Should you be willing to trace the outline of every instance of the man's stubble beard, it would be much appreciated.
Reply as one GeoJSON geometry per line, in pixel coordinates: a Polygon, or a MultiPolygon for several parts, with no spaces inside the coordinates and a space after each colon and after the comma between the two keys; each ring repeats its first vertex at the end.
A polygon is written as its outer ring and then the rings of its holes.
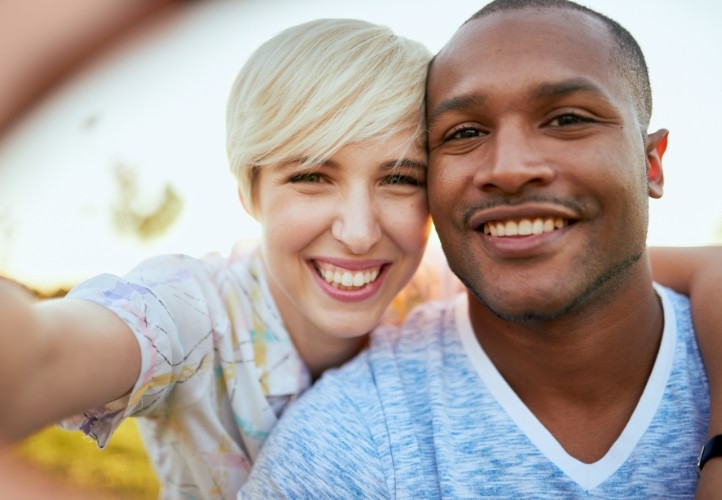
{"type": "Polygon", "coordinates": [[[491,300],[486,299],[485,296],[492,292],[483,293],[469,280],[463,277],[461,272],[449,261],[450,268],[476,299],[498,318],[508,322],[520,324],[532,324],[556,320],[572,313],[579,311],[592,302],[596,304],[609,301],[624,281],[624,279],[641,259],[644,253],[643,251],[638,251],[609,268],[593,279],[589,285],[565,304],[553,311],[535,311],[531,310],[516,314],[504,311],[493,305],[491,300]]]}

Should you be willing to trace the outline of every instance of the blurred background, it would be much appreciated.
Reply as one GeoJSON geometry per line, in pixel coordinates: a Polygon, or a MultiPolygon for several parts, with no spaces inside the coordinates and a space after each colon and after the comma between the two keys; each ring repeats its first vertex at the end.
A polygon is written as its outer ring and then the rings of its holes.
{"type": "MultiPolygon", "coordinates": [[[[286,26],[319,17],[356,17],[388,25],[398,33],[421,41],[436,52],[464,19],[485,3],[480,1],[448,0],[444,2],[291,0],[64,0],[6,0],[0,3],[0,60],[5,67],[0,72],[0,271],[34,287],[51,291],[100,272],[123,273],[147,255],[177,251],[197,256],[215,250],[226,254],[236,240],[257,237],[259,228],[241,209],[225,159],[224,110],[226,96],[234,76],[251,50],[286,26]]],[[[649,60],[655,103],[652,128],[666,127],[672,131],[665,161],[666,191],[663,200],[653,201],[649,243],[656,245],[696,245],[722,241],[722,202],[716,190],[722,182],[722,167],[713,151],[720,128],[722,65],[718,54],[722,46],[722,3],[714,0],[668,1],[652,0],[589,0],[582,2],[621,21],[637,37],[649,60]]]]}
{"type": "MultiPolygon", "coordinates": [[[[321,0],[3,0],[0,5],[0,272],[42,293],[55,294],[85,278],[101,272],[123,273],[147,256],[175,251],[198,256],[210,251],[229,252],[235,241],[256,239],[260,228],[241,209],[225,157],[224,112],[226,96],[237,71],[253,48],[288,26],[319,17],[354,17],[388,25],[399,34],[419,40],[436,52],[466,18],[483,5],[485,1],[321,0]]],[[[722,46],[722,3],[715,0],[585,0],[580,2],[617,19],[634,34],[648,57],[655,103],[651,129],[665,127],[671,130],[665,162],[665,198],[652,202],[650,245],[701,245],[722,242],[722,202],[717,191],[722,183],[722,166],[715,152],[722,113],[722,64],[718,55],[722,46]]],[[[24,443],[21,452],[81,482],[113,484],[113,475],[121,484],[118,490],[134,497],[153,497],[157,488],[133,429],[113,440],[100,465],[96,465],[93,444],[50,431],[24,443]],[[89,447],[78,450],[79,461],[69,461],[64,447],[80,442],[89,447]]]]}

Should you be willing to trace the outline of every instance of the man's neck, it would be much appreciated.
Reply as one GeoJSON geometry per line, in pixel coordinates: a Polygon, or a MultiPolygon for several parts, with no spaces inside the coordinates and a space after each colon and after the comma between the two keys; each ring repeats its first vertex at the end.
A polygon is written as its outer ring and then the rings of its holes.
{"type": "Polygon", "coordinates": [[[659,300],[650,283],[648,287],[631,287],[597,308],[589,307],[586,311],[553,321],[533,324],[516,324],[499,319],[470,296],[470,319],[478,340],[497,369],[520,398],[570,455],[588,464],[602,458],[624,429],[643,392],[657,356],[663,328],[663,314],[659,300]]]}

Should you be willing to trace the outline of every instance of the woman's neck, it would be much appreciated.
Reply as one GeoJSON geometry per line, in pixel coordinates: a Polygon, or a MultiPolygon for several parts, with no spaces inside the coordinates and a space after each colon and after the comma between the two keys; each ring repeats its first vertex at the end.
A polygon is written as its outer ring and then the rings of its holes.
{"type": "Polygon", "coordinates": [[[299,354],[308,368],[314,382],[327,369],[340,366],[352,358],[368,345],[368,335],[359,336],[351,338],[336,338],[325,335],[295,335],[289,331],[292,340],[299,354]]]}

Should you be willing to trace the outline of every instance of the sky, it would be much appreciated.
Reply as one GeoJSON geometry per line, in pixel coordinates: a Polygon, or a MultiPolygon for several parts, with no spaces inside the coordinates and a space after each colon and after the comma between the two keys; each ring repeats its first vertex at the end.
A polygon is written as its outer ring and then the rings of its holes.
{"type": "MultiPolygon", "coordinates": [[[[353,17],[387,25],[399,34],[419,40],[434,52],[440,49],[456,28],[485,2],[481,1],[308,0],[304,1],[207,0],[188,3],[188,8],[144,25],[98,55],[35,106],[0,141],[0,272],[39,289],[66,286],[101,272],[124,273],[147,256],[172,252],[199,256],[215,250],[227,255],[235,241],[258,238],[259,226],[241,208],[225,157],[224,108],[228,90],[240,66],[255,47],[286,27],[320,17],[353,17]],[[160,237],[146,238],[132,228],[135,215],[151,213],[170,199],[169,213],[180,210],[177,218],[160,237]],[[127,183],[118,183],[120,171],[127,183]]],[[[711,0],[590,0],[581,2],[617,20],[633,33],[647,55],[655,104],[650,130],[664,127],[671,131],[665,162],[665,196],[651,202],[650,245],[702,245],[722,242],[722,202],[717,190],[722,183],[722,165],[715,149],[722,112],[722,63],[719,54],[722,47],[722,2],[711,0]]]]}

